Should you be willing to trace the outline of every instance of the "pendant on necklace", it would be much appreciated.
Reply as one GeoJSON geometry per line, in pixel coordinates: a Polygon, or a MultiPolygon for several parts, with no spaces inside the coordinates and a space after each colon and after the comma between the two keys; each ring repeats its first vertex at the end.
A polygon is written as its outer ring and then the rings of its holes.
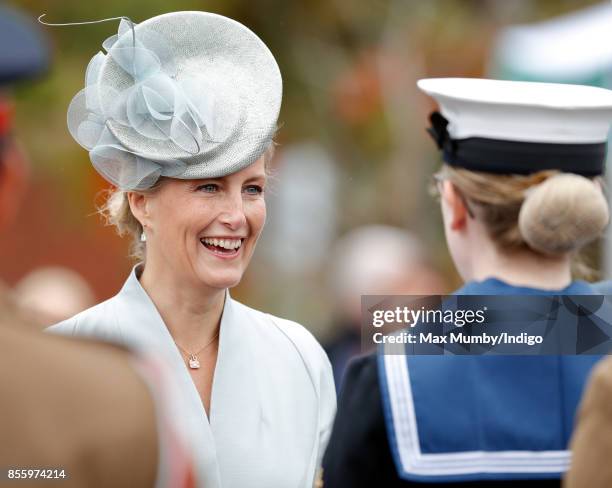
{"type": "Polygon", "coordinates": [[[200,363],[196,356],[194,355],[190,355],[189,358],[188,363],[190,368],[193,369],[199,369],[200,367],[200,363]]]}

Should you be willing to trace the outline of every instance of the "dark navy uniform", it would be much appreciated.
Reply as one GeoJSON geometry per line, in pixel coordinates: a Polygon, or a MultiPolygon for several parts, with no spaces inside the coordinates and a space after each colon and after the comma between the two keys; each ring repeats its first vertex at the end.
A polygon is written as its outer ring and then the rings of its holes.
{"type": "MultiPolygon", "coordinates": [[[[339,401],[338,412],[330,442],[323,463],[324,488],[435,486],[486,486],[557,487],[571,460],[567,448],[582,390],[592,367],[600,356],[413,356],[379,354],[358,358],[349,367],[339,401]]],[[[553,291],[513,287],[494,278],[480,283],[469,283],[456,293],[465,294],[587,294],[596,293],[589,284],[577,280],[564,290],[553,291]]]]}

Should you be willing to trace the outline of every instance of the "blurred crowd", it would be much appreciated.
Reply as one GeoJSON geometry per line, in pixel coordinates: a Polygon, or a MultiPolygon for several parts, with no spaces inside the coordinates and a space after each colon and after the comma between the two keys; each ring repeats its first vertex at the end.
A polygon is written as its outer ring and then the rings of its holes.
{"type": "MultiPolygon", "coordinates": [[[[267,197],[270,217],[250,271],[233,294],[245,302],[303,322],[326,344],[339,382],[346,360],[361,350],[359,335],[360,295],[377,293],[442,294],[453,290],[460,283],[444,248],[437,205],[423,189],[432,170],[439,164],[420,128],[429,103],[412,88],[414,80],[425,75],[497,76],[607,85],[612,64],[612,53],[600,46],[585,59],[571,51],[562,60],[552,59],[549,71],[536,57],[551,59],[544,51],[522,56],[532,46],[556,45],[554,39],[581,39],[581,53],[598,44],[599,26],[607,14],[599,3],[586,0],[500,2],[344,2],[314,5],[289,2],[279,9],[253,9],[245,4],[176,0],[171,5],[137,1],[113,9],[113,5],[83,7],[79,2],[31,2],[13,1],[33,18],[45,12],[49,21],[78,21],[104,17],[111,12],[132,15],[136,21],[164,10],[204,9],[243,19],[263,37],[279,59],[286,86],[271,189],[267,197]],[[318,58],[317,70],[312,69],[312,55],[318,58]]],[[[105,184],[86,161],[86,156],[71,144],[62,122],[67,100],[80,84],[80,67],[96,48],[91,41],[100,26],[78,27],[48,31],[43,43],[62,54],[41,80],[13,91],[8,114],[22,147],[13,154],[29,161],[16,184],[25,185],[21,207],[0,245],[1,277],[12,286],[18,301],[41,327],[55,323],[111,295],[133,264],[127,257],[127,244],[101,225],[95,210],[105,184]]],[[[596,245],[587,250],[587,256],[605,276],[609,252],[596,245]]]]}
{"type": "MultiPolygon", "coordinates": [[[[161,1],[100,4],[12,1],[31,19],[46,12],[55,22],[89,20],[119,13],[143,19],[167,10],[209,9],[242,20],[260,34],[280,61],[286,88],[271,187],[268,196],[269,220],[251,268],[233,294],[243,302],[301,322],[319,338],[330,358],[338,390],[350,359],[371,351],[361,343],[361,295],[441,295],[451,293],[460,283],[444,245],[438,208],[427,192],[428,177],[439,164],[437,154],[425,144],[423,121],[431,105],[412,88],[415,80],[426,75],[492,76],[577,82],[612,87],[612,53],[602,52],[589,66],[570,64],[566,73],[559,61],[548,73],[539,72],[542,63],[520,64],[518,55],[507,46],[521,47],[522,36],[542,36],[542,44],[558,34],[575,35],[551,22],[561,15],[565,27],[576,14],[576,25],[588,30],[591,17],[601,19],[599,3],[585,0],[497,2],[491,1],[408,2],[404,1],[263,2],[260,10],[248,2],[161,1]],[[529,25],[524,25],[542,23],[541,33],[529,25]]],[[[74,26],[69,33],[60,29],[45,33],[43,44],[63,53],[52,69],[42,61],[30,78],[45,76],[38,84],[0,90],[0,133],[3,166],[0,170],[0,223],[7,229],[0,241],[0,276],[25,320],[42,330],[108,298],[134,265],[127,256],[127,244],[98,222],[97,198],[107,185],[86,162],[87,155],[71,145],[62,122],[68,98],[81,87],[81,67],[96,49],[87,39],[100,37],[74,26]],[[13,198],[5,203],[2,191],[10,189],[13,198]]],[[[610,250],[599,241],[585,252],[603,279],[609,271],[610,250]]],[[[10,42],[10,31],[0,32],[0,42],[10,42]]],[[[14,13],[1,7],[4,20],[14,13]]],[[[610,42],[589,37],[593,45],[610,42]]]]}

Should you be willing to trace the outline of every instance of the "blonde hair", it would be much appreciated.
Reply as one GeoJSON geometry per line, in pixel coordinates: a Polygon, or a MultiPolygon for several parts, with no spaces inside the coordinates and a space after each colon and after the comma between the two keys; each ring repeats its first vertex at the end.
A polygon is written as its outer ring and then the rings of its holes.
{"type": "MultiPolygon", "coordinates": [[[[118,235],[122,237],[127,236],[131,237],[129,256],[137,262],[144,262],[146,254],[146,243],[140,239],[144,230],[141,224],[133,214],[128,201],[128,191],[113,188],[105,192],[104,203],[98,208],[98,212],[104,220],[105,225],[114,226],[118,235]]],[[[269,166],[274,154],[275,144],[273,141],[264,152],[263,155],[266,173],[269,174],[269,166]]],[[[141,190],[137,193],[146,194],[153,194],[160,189],[166,179],[162,177],[150,188],[146,190],[141,190]]]]}
{"type": "Polygon", "coordinates": [[[445,165],[437,175],[452,182],[484,225],[493,241],[501,251],[527,249],[548,256],[556,256],[577,251],[587,244],[600,237],[609,220],[609,208],[598,179],[594,180],[575,174],[556,171],[543,171],[528,175],[502,175],[466,170],[445,165]]]}

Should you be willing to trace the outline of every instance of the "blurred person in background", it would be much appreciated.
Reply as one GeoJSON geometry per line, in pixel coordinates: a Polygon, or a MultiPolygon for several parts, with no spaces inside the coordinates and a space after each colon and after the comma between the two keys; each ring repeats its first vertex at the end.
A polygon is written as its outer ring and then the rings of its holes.
{"type": "MultiPolygon", "coordinates": [[[[571,277],[571,260],[584,245],[600,236],[609,220],[609,209],[597,177],[603,173],[607,136],[612,118],[612,91],[592,87],[470,79],[432,79],[419,81],[419,87],[438,101],[441,113],[432,114],[430,132],[443,153],[444,167],[435,175],[448,248],[464,284],[455,294],[506,295],[595,294],[594,286],[571,277]]],[[[598,356],[415,356],[386,353],[382,348],[377,354],[355,360],[348,369],[329,446],[324,457],[323,476],[325,488],[380,486],[560,486],[562,476],[569,466],[568,444],[583,387],[598,356]]]]}
{"type": "Polygon", "coordinates": [[[336,309],[336,320],[334,326],[337,336],[325,346],[332,365],[337,390],[339,390],[347,363],[355,356],[368,351],[362,351],[361,336],[361,295],[424,295],[441,294],[447,291],[442,277],[429,263],[423,245],[409,232],[399,228],[381,225],[373,225],[353,229],[345,235],[336,243],[332,260],[330,281],[336,309]]]}
{"type": "MultiPolygon", "coordinates": [[[[154,401],[155,396],[172,391],[173,383],[154,358],[128,352],[125,348],[98,342],[55,337],[40,333],[18,306],[9,288],[0,283],[0,486],[40,486],[41,478],[35,479],[33,470],[45,470],[46,480],[53,479],[61,487],[194,487],[193,467],[186,435],[176,418],[181,412],[169,402],[154,401]]],[[[4,233],[15,218],[28,175],[27,162],[11,131],[13,109],[7,89],[13,83],[38,76],[48,70],[49,54],[45,39],[31,20],[11,8],[0,6],[0,81],[2,92],[0,99],[0,234],[4,233]]]]}
{"type": "Polygon", "coordinates": [[[66,319],[94,305],[95,301],[93,291],[85,279],[77,273],[67,268],[55,266],[38,268],[24,276],[13,288],[15,299],[24,312],[28,314],[32,323],[37,325],[42,329],[66,319]]]}
{"type": "MultiPolygon", "coordinates": [[[[587,486],[591,488],[602,488],[612,486],[612,466],[609,461],[612,457],[612,358],[605,358],[594,369],[593,373],[580,405],[575,430],[571,440],[572,460],[571,467],[567,474],[564,485],[568,488],[578,488],[587,486]]],[[[612,295],[612,281],[608,280],[592,284],[597,294],[612,295]]]]}
{"type": "Polygon", "coordinates": [[[612,466],[609,461],[612,457],[612,358],[608,357],[600,362],[594,369],[586,391],[583,397],[577,417],[577,423],[571,443],[572,459],[571,465],[565,479],[564,488],[607,488],[612,486],[612,466]]]}
{"type": "Polygon", "coordinates": [[[261,40],[242,24],[223,16],[205,12],[174,12],[151,18],[137,25],[123,17],[118,34],[104,41],[104,50],[92,58],[86,72],[86,87],[72,101],[67,115],[72,136],[86,149],[96,170],[114,186],[104,211],[110,222],[133,240],[133,254],[138,262],[118,295],[49,329],[60,334],[102,337],[137,345],[162,357],[178,376],[179,400],[189,411],[186,421],[198,442],[193,454],[205,467],[205,487],[311,487],[331,429],[336,400],[331,367],[322,348],[304,326],[254,310],[232,299],[228,290],[239,283],[251,259],[266,218],[265,186],[282,95],[282,80],[276,60],[261,40]]]}

